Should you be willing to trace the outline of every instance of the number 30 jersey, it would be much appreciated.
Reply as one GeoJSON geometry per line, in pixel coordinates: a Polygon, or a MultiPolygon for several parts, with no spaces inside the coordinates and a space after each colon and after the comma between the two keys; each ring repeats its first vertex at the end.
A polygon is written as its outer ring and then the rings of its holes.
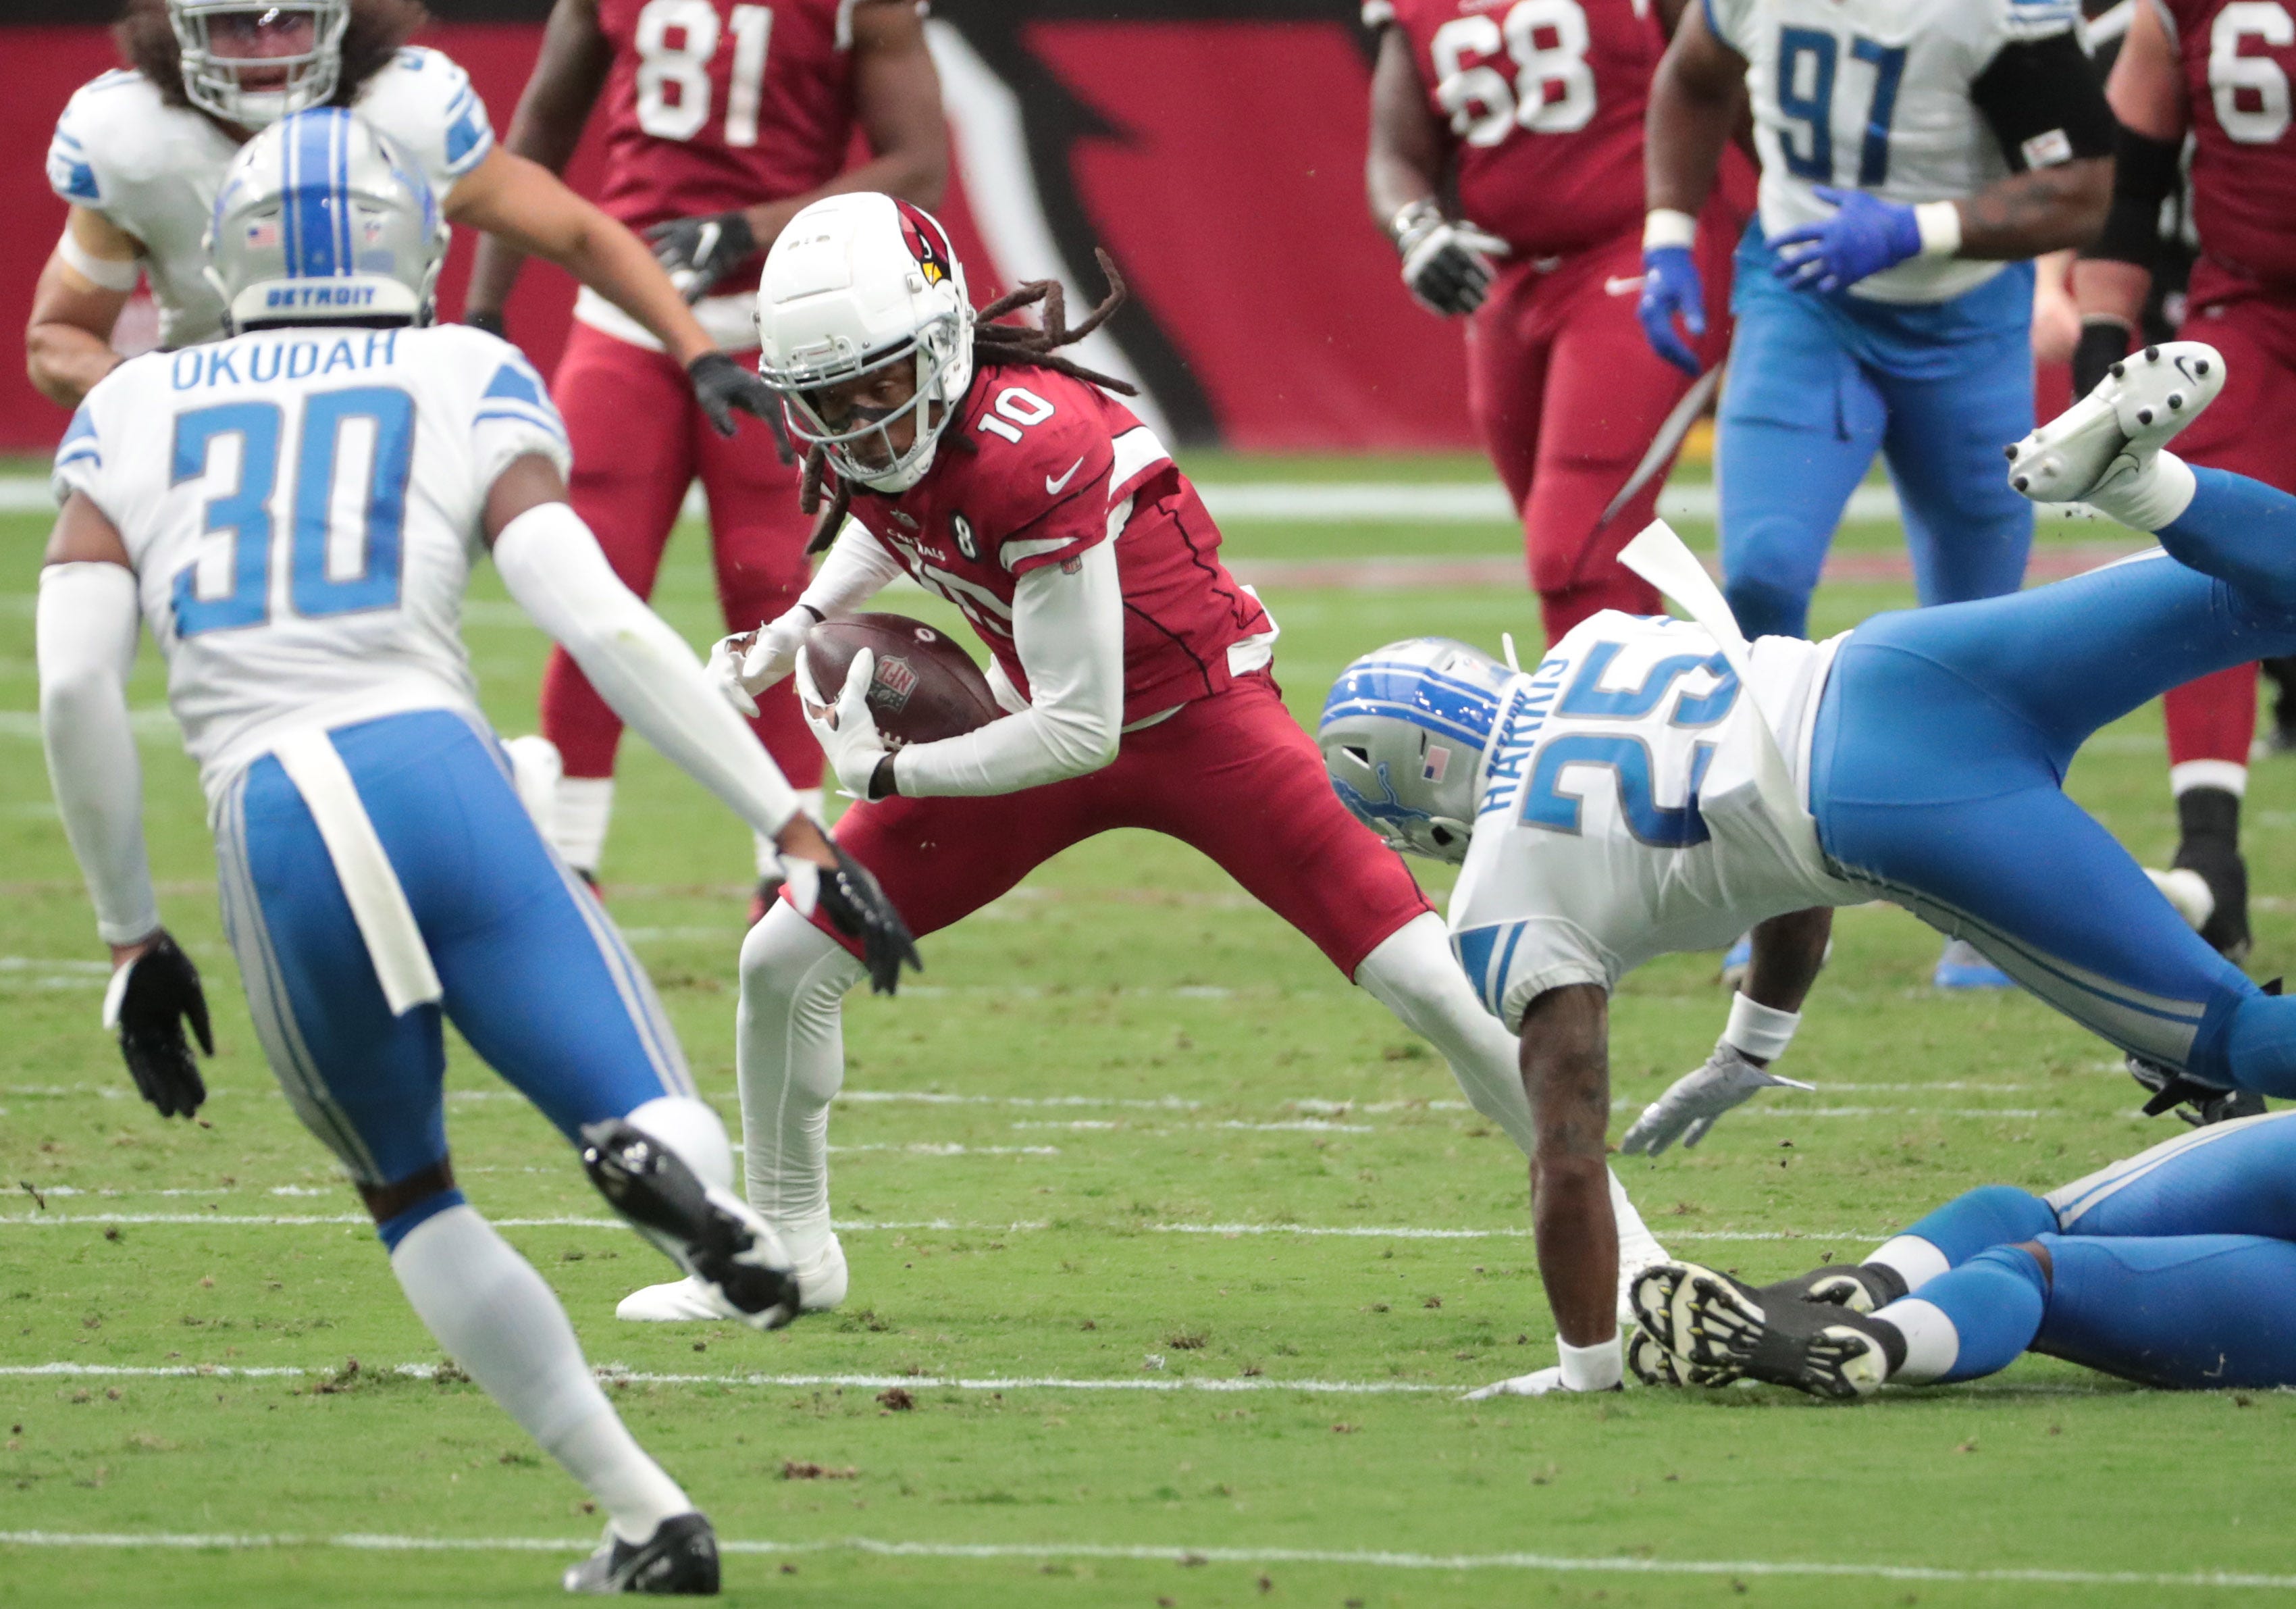
{"type": "Polygon", "coordinates": [[[1752,646],[1753,690],[1749,695],[1706,630],[1687,621],[1604,611],[1578,627],[1508,690],[1487,753],[1472,845],[1448,908],[1454,951],[1488,1008],[1515,1031],[1529,1003],[1545,991],[1576,983],[1611,989],[1625,973],[1661,953],[1726,948],[1758,922],[1785,912],[1869,897],[1828,874],[1810,836],[1798,839],[1777,812],[1806,810],[1808,749],[1827,669],[1839,643],[1764,636],[1752,646]],[[1766,720],[1786,762],[1793,800],[1763,802],[1751,781],[1752,720],[1766,720]]]}
{"type": "Polygon", "coordinates": [[[264,332],[130,361],[106,376],[78,410],[54,459],[56,496],[86,495],[120,532],[136,573],[142,613],[168,667],[168,697],[210,799],[291,727],[332,727],[412,710],[446,708],[477,715],[476,688],[460,633],[461,602],[480,546],[482,505],[496,479],[517,457],[536,453],[569,467],[564,431],[539,378],[513,347],[467,326],[388,330],[305,328],[264,332]]]}
{"type": "Polygon", "coordinates": [[[1398,27],[1407,40],[1433,112],[1454,134],[1460,214],[1508,242],[1518,258],[1562,257],[1640,229],[1644,209],[1642,146],[1648,86],[1665,44],[1649,0],[1369,0],[1362,11],[1365,28],[1398,27]]]}
{"type": "MultiPolygon", "coordinates": [[[[1707,0],[1707,21],[1721,41],[1749,62],[1746,79],[1761,163],[1759,219],[1767,236],[1826,218],[1835,209],[1814,193],[1819,185],[1863,190],[1905,204],[1964,198],[2012,171],[1971,90],[2004,46],[2071,32],[2080,21],[2078,0],[1707,0]]],[[[2002,263],[1918,257],[1857,282],[1849,293],[1883,302],[1928,303],[1956,297],[1995,275],[2002,263]]],[[[2030,153],[2036,167],[2054,157],[2046,151],[2030,153]]]]}

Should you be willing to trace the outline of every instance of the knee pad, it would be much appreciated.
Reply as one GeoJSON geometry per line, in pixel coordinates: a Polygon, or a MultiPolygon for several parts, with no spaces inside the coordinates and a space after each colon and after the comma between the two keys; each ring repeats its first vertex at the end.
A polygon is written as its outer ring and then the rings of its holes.
{"type": "Polygon", "coordinates": [[[668,1094],[645,1102],[627,1114],[626,1121],[678,1157],[708,1186],[732,1191],[735,1178],[730,1141],[718,1113],[698,1097],[668,1094]]]}

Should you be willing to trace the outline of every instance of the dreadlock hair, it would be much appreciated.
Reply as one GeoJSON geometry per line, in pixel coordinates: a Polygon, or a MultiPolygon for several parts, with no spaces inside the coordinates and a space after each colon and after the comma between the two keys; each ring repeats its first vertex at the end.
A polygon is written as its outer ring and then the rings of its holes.
{"type": "MultiPolygon", "coordinates": [[[[1047,369],[1121,395],[1137,396],[1136,386],[1086,367],[1056,351],[1092,334],[1122,307],[1129,292],[1110,254],[1095,248],[1095,259],[1110,288],[1108,295],[1073,329],[1066,324],[1064,289],[1054,280],[1029,281],[979,311],[971,343],[975,373],[987,366],[1031,366],[1047,369]],[[1038,324],[997,322],[1030,306],[1039,306],[1038,324]]],[[[825,447],[816,444],[807,455],[800,497],[801,512],[820,515],[806,550],[808,554],[823,552],[832,544],[849,513],[851,488],[829,465],[825,447]]],[[[961,450],[978,451],[976,444],[961,437],[951,443],[961,450]]]]}
{"type": "MultiPolygon", "coordinates": [[[[340,76],[330,105],[348,108],[366,84],[430,18],[421,0],[353,0],[342,44],[340,76]]],[[[164,103],[176,108],[192,109],[183,82],[179,45],[164,0],[128,0],[123,14],[111,31],[120,55],[157,89],[164,103]]]]}

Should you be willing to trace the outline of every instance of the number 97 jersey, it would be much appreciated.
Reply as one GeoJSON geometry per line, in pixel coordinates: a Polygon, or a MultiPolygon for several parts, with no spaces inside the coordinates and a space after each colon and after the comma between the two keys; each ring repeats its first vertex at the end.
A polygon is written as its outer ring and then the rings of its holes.
{"type": "Polygon", "coordinates": [[[1507,241],[1518,259],[1559,258],[1639,230],[1644,211],[1643,132],[1649,83],[1665,45],[1648,0],[1370,0],[1362,12],[1366,28],[1398,27],[1407,40],[1431,110],[1453,135],[1460,213],[1507,241]]]}

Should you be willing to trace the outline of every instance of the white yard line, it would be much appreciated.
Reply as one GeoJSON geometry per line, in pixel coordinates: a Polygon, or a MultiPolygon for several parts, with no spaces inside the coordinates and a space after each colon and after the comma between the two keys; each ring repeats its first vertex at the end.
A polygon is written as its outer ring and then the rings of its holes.
{"type": "MultiPolygon", "coordinates": [[[[2160,1572],[2042,1568],[1977,1568],[1816,1560],[1694,1560],[1522,1553],[1440,1554],[1391,1550],[1106,1544],[1080,1541],[1040,1543],[944,1542],[849,1538],[800,1542],[721,1538],[720,1553],[771,1556],[855,1553],[875,1557],[958,1560],[1082,1560],[1250,1566],[1306,1565],[1400,1572],[1499,1572],[1643,1576],[1804,1577],[1912,1582],[2150,1588],[2296,1590],[2296,1575],[2226,1572],[2160,1572]]],[[[236,1550],[340,1549],[359,1552],[473,1552],[582,1554],[596,1548],[597,1538],[464,1538],[388,1534],[298,1535],[250,1533],[79,1532],[23,1530],[0,1531],[0,1546],[90,1550],[146,1549],[236,1550]]]]}

